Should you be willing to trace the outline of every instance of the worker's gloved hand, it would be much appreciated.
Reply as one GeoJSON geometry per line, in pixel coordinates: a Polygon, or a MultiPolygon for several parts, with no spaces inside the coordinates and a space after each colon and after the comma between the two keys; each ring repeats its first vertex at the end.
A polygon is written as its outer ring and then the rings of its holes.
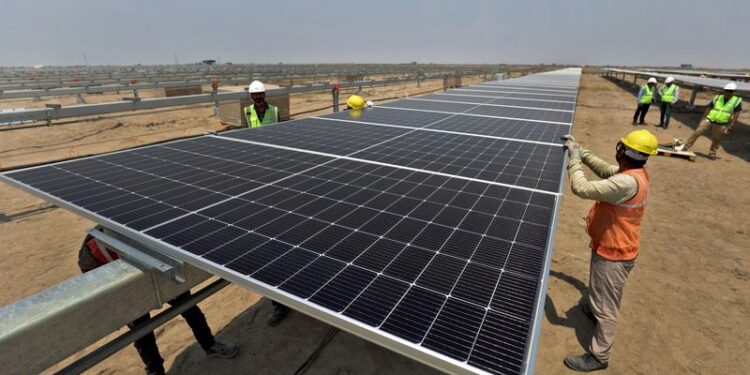
{"type": "Polygon", "coordinates": [[[568,153],[569,159],[576,159],[580,158],[581,150],[581,148],[580,147],[576,147],[574,148],[568,148],[568,153]]]}
{"type": "Polygon", "coordinates": [[[562,135],[561,139],[565,140],[564,148],[569,150],[573,149],[580,148],[580,146],[576,141],[573,135],[568,134],[563,136],[562,135]]]}
{"type": "Polygon", "coordinates": [[[728,126],[724,128],[723,133],[725,135],[729,134],[731,131],[731,127],[728,126]]]}

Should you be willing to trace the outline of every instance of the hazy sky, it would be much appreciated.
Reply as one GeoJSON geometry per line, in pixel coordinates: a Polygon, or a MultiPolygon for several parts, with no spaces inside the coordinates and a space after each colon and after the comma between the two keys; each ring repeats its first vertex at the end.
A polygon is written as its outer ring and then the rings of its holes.
{"type": "Polygon", "coordinates": [[[244,1],[210,0],[197,1],[155,0],[105,1],[69,0],[65,1],[2,0],[0,11],[0,65],[82,65],[85,52],[90,64],[172,64],[175,52],[182,64],[208,58],[237,62],[275,63],[344,62],[534,63],[652,65],[676,65],[683,63],[713,67],[750,67],[750,0],[616,1],[599,0],[431,1],[381,0],[359,1],[244,1]]]}

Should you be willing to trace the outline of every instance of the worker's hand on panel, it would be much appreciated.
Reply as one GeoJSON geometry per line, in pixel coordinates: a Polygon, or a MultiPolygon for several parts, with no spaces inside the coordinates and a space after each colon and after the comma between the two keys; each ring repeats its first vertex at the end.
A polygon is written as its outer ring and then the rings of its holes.
{"type": "Polygon", "coordinates": [[[570,159],[575,159],[580,158],[581,148],[579,147],[569,147],[568,150],[568,155],[570,159]]]}
{"type": "Polygon", "coordinates": [[[580,153],[580,146],[576,141],[573,135],[568,134],[561,137],[561,138],[566,141],[564,145],[564,148],[568,150],[569,156],[572,157],[573,155],[571,154],[572,150],[578,150],[578,153],[580,153]]]}
{"type": "Polygon", "coordinates": [[[576,142],[576,141],[573,135],[569,134],[568,134],[561,136],[561,139],[568,141],[576,142]]]}

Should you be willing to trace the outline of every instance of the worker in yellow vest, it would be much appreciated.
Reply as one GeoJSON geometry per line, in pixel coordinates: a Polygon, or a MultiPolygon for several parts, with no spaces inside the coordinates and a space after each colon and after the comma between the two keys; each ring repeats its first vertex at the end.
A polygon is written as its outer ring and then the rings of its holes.
{"type": "Polygon", "coordinates": [[[635,121],[639,120],[638,124],[645,125],[645,117],[648,111],[651,104],[654,100],[654,97],[656,89],[656,84],[657,82],[655,78],[652,77],[648,79],[647,84],[641,87],[637,96],[637,108],[633,116],[632,125],[636,125],[638,123],[635,121]]]}
{"type": "Polygon", "coordinates": [[[268,104],[265,100],[265,87],[263,83],[255,79],[249,86],[248,90],[253,101],[253,104],[244,108],[244,113],[248,127],[253,128],[275,123],[279,120],[278,107],[268,104]]]}
{"type": "Polygon", "coordinates": [[[686,142],[683,151],[689,151],[692,147],[697,138],[710,128],[712,141],[708,157],[714,160],[723,134],[728,134],[735,125],[742,109],[741,103],[743,98],[734,95],[737,88],[736,84],[732,82],[725,86],[723,95],[716,95],[708,105],[697,128],[686,142]]]}
{"type": "Polygon", "coordinates": [[[676,103],[679,98],[679,89],[678,85],[674,83],[674,78],[670,76],[665,79],[665,85],[660,88],[658,92],[659,94],[660,116],[660,121],[657,127],[668,128],[671,116],[672,107],[674,103],[676,103]]]}
{"type": "Polygon", "coordinates": [[[596,329],[585,354],[578,356],[569,356],[564,359],[564,364],[573,370],[585,372],[607,369],[616,331],[625,283],[639,253],[641,225],[649,192],[649,177],[644,167],[649,157],[657,154],[658,141],[654,135],[646,130],[637,130],[630,133],[617,144],[615,157],[618,165],[611,165],[579,146],[571,135],[565,136],[569,157],[568,174],[573,193],[578,197],[595,201],[586,218],[591,252],[588,298],[583,300],[581,307],[585,315],[596,322],[596,329]],[[603,180],[589,181],[584,174],[584,164],[603,180]]]}

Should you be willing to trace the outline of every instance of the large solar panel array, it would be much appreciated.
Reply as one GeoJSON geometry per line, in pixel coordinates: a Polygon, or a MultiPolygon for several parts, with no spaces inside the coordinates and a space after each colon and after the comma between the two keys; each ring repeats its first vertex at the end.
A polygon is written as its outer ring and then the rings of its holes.
{"type": "Polygon", "coordinates": [[[560,136],[570,132],[581,69],[568,69],[511,80],[493,82],[387,103],[360,113],[348,112],[179,141],[6,173],[3,179],[83,215],[158,250],[267,295],[294,308],[447,372],[511,374],[531,372],[560,193],[564,158],[560,136]]]}

